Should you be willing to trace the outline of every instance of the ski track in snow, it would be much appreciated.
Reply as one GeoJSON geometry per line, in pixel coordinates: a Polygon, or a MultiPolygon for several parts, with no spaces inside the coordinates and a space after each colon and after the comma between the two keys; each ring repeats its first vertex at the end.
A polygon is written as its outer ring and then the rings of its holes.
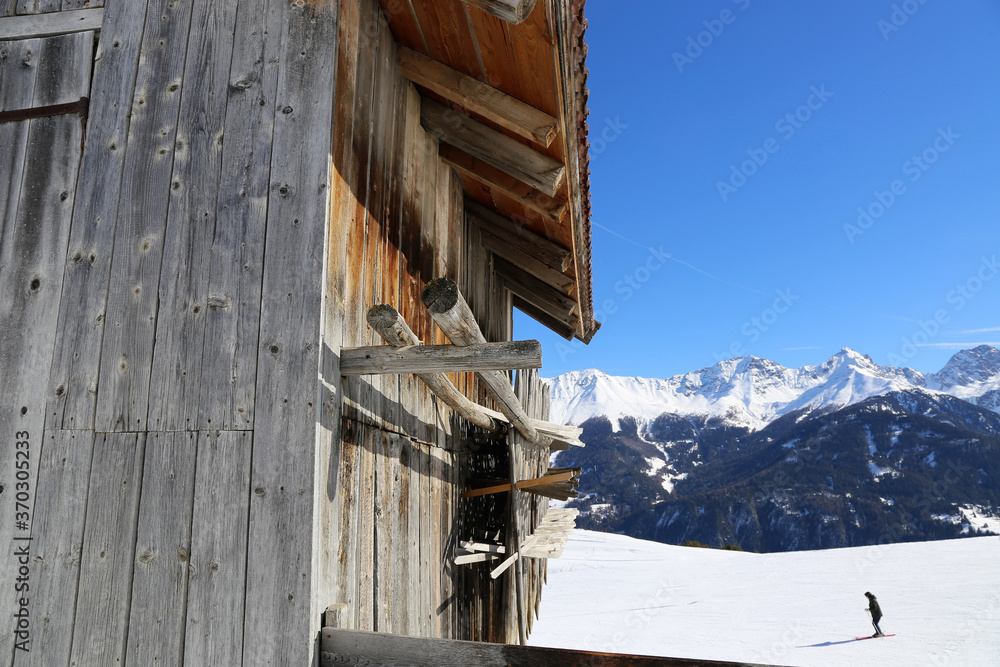
{"type": "Polygon", "coordinates": [[[773,664],[833,667],[853,665],[945,666],[970,667],[1000,664],[1000,538],[992,537],[788,553],[755,554],[674,546],[603,533],[577,530],[573,533],[562,557],[548,562],[548,580],[529,644],[594,651],[773,664]],[[870,641],[855,641],[856,636],[873,633],[863,592],[874,592],[886,614],[881,623],[883,631],[898,636],[870,641]]]}

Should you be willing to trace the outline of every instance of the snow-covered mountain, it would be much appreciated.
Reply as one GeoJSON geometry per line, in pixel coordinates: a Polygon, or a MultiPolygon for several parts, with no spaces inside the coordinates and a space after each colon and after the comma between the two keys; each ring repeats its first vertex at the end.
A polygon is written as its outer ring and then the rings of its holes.
{"type": "Polygon", "coordinates": [[[888,392],[915,391],[954,396],[1000,413],[1000,349],[985,345],[956,353],[939,373],[923,374],[913,369],[878,365],[867,355],[845,348],[820,365],[791,369],[771,361],[751,356],[726,360],[707,368],[665,379],[610,376],[598,370],[575,371],[554,377],[550,419],[562,423],[581,424],[593,417],[606,416],[618,431],[620,417],[630,417],[650,421],[663,414],[690,415],[720,419],[729,425],[758,430],[782,416],[795,411],[809,413],[833,411],[888,392]]]}

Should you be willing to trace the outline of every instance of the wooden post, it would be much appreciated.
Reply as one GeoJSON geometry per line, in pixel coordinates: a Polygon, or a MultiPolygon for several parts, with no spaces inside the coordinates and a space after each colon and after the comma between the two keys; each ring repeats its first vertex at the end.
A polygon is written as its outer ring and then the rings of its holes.
{"type": "MultiPolygon", "coordinates": [[[[435,394],[467,421],[481,428],[491,431],[505,431],[503,424],[485,412],[482,408],[456,389],[443,373],[416,374],[435,394]]],[[[367,318],[368,324],[374,328],[388,345],[399,347],[417,345],[421,344],[419,340],[396,310],[390,305],[375,305],[368,311],[367,318]]]]}
{"type": "MultiPolygon", "coordinates": [[[[486,341],[471,310],[459,291],[456,283],[450,279],[440,278],[432,281],[425,286],[421,295],[422,300],[434,320],[455,345],[464,346],[485,343],[486,341]]],[[[499,403],[501,410],[513,426],[528,440],[537,445],[548,446],[552,440],[541,435],[531,423],[515,394],[507,377],[498,371],[484,371],[476,373],[499,403]]]]}

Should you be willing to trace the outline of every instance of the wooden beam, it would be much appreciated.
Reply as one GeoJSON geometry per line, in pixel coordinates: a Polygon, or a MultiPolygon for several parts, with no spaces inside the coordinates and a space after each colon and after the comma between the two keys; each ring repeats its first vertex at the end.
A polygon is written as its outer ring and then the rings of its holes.
{"type": "Polygon", "coordinates": [[[409,80],[523,137],[546,147],[550,145],[558,130],[558,122],[556,118],[518,99],[425,55],[406,47],[400,47],[398,51],[398,62],[401,73],[409,80]]]}
{"type": "Polygon", "coordinates": [[[519,552],[514,552],[508,557],[490,573],[491,579],[496,579],[505,571],[519,559],[519,552]]]}
{"type": "MultiPolygon", "coordinates": [[[[486,342],[471,310],[459,291],[456,282],[446,278],[438,278],[428,283],[422,291],[421,296],[423,302],[435,322],[455,345],[467,346],[486,342]]],[[[506,375],[498,371],[482,371],[477,374],[489,391],[498,401],[501,411],[515,428],[531,443],[546,447],[551,443],[551,439],[541,435],[530,422],[506,375]]]]}
{"type": "Polygon", "coordinates": [[[518,179],[457,148],[446,143],[439,143],[439,155],[444,163],[466,176],[493,190],[498,191],[530,209],[544,216],[555,223],[560,223],[567,210],[567,202],[561,199],[549,196],[529,186],[518,179]]]}
{"type": "Polygon", "coordinates": [[[100,30],[103,22],[104,8],[87,9],[60,11],[38,14],[4,17],[0,19],[0,41],[29,39],[70,33],[100,30]]]}
{"type": "Polygon", "coordinates": [[[521,341],[492,343],[463,347],[448,345],[395,347],[390,345],[347,348],[341,349],[340,366],[341,375],[366,375],[377,374],[473,372],[483,370],[500,370],[542,368],[541,344],[536,340],[521,341]]]}
{"type": "Polygon", "coordinates": [[[455,146],[550,196],[554,196],[565,180],[566,169],[563,164],[529,147],[506,135],[454,110],[424,96],[421,101],[421,122],[425,129],[440,140],[455,146]]]}
{"type": "Polygon", "coordinates": [[[575,300],[561,293],[551,286],[528,273],[512,263],[498,257],[494,261],[494,271],[503,278],[505,285],[510,291],[549,313],[554,317],[572,326],[578,319],[579,306],[575,300]]]}
{"type": "Polygon", "coordinates": [[[538,665],[549,667],[573,667],[581,665],[592,667],[767,667],[757,663],[739,662],[603,653],[586,651],[445,639],[415,637],[324,627],[320,637],[320,666],[325,667],[349,665],[474,665],[478,667],[498,667],[538,665]]]}
{"type": "Polygon", "coordinates": [[[516,24],[520,23],[530,15],[535,5],[537,0],[461,0],[465,3],[510,23],[516,24]]]}
{"type": "MultiPolygon", "coordinates": [[[[435,394],[465,420],[481,428],[491,431],[505,431],[505,425],[491,415],[483,408],[458,391],[443,373],[416,374],[431,390],[435,394]]],[[[375,305],[368,311],[367,321],[380,335],[387,344],[397,347],[419,345],[420,341],[395,309],[388,305],[375,305]]]]}
{"type": "Polygon", "coordinates": [[[573,294],[576,287],[576,280],[555,268],[548,265],[507,242],[507,241],[484,230],[480,237],[484,247],[495,255],[513,263],[567,296],[573,294]]]}
{"type": "Polygon", "coordinates": [[[531,303],[520,298],[517,294],[513,294],[513,306],[531,317],[544,326],[550,329],[567,340],[572,340],[578,336],[578,331],[574,325],[564,322],[554,317],[531,303]]]}
{"type": "Polygon", "coordinates": [[[533,257],[559,271],[566,271],[571,263],[571,251],[518,223],[494,211],[471,199],[466,198],[465,211],[481,229],[505,241],[525,254],[533,257]]]}

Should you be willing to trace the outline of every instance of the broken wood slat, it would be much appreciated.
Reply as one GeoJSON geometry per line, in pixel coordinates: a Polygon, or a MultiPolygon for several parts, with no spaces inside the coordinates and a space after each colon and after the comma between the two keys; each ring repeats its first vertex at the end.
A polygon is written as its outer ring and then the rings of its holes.
{"type": "Polygon", "coordinates": [[[490,343],[464,347],[449,345],[417,345],[398,347],[389,345],[348,348],[342,348],[340,360],[340,375],[386,374],[401,373],[442,373],[531,368],[540,368],[542,364],[541,344],[536,340],[490,343]]]}
{"type": "Polygon", "coordinates": [[[482,552],[464,553],[456,552],[453,562],[457,565],[495,560],[499,558],[497,554],[482,552]]]}
{"type": "Polygon", "coordinates": [[[69,11],[60,11],[38,14],[5,17],[0,19],[0,40],[19,40],[88,31],[97,31],[101,29],[104,15],[104,8],[94,8],[69,11]]]}
{"type": "Polygon", "coordinates": [[[554,196],[565,181],[566,169],[563,164],[494,129],[424,96],[421,105],[421,122],[425,129],[440,140],[452,145],[495,167],[550,196],[554,196]]]}
{"type": "MultiPolygon", "coordinates": [[[[427,284],[422,291],[421,299],[434,320],[454,344],[464,346],[485,343],[486,341],[469,307],[459,291],[456,283],[450,279],[438,278],[427,284]]],[[[498,400],[501,410],[513,426],[531,443],[547,447],[552,439],[540,435],[530,422],[507,377],[499,371],[485,371],[476,373],[493,396],[498,400]]]]}
{"type": "Polygon", "coordinates": [[[465,206],[467,215],[483,230],[491,234],[551,267],[559,271],[567,271],[571,262],[571,254],[569,250],[530,230],[526,226],[497,213],[471,199],[466,199],[465,206]]]}
{"type": "Polygon", "coordinates": [[[460,547],[468,551],[479,552],[485,552],[497,554],[504,553],[505,551],[505,546],[498,544],[491,544],[469,541],[461,541],[459,544],[460,547]]]}
{"type": "Polygon", "coordinates": [[[525,138],[548,147],[558,132],[558,123],[556,118],[525,103],[519,99],[463,73],[439,61],[406,47],[399,47],[398,61],[401,74],[411,81],[525,138]]]}
{"type": "Polygon", "coordinates": [[[462,2],[510,23],[517,24],[525,20],[533,10],[537,0],[462,0],[462,2]]]}
{"type": "MultiPolygon", "coordinates": [[[[442,373],[427,374],[421,373],[417,375],[434,393],[465,420],[479,427],[492,432],[503,431],[504,427],[500,421],[456,389],[449,379],[442,373]]],[[[420,341],[393,306],[382,304],[370,308],[367,315],[368,324],[374,328],[388,345],[399,347],[419,345],[420,341]]]]}
{"type": "Polygon", "coordinates": [[[490,572],[490,577],[494,579],[498,578],[501,574],[513,565],[518,559],[520,555],[519,552],[515,552],[508,557],[503,562],[490,572]]]}
{"type": "Polygon", "coordinates": [[[543,215],[551,221],[557,223],[561,221],[567,209],[567,202],[557,197],[551,197],[543,193],[501,170],[449,144],[439,144],[439,156],[442,162],[455,169],[461,174],[486,186],[492,190],[496,190],[513,199],[522,205],[543,215]]]}

